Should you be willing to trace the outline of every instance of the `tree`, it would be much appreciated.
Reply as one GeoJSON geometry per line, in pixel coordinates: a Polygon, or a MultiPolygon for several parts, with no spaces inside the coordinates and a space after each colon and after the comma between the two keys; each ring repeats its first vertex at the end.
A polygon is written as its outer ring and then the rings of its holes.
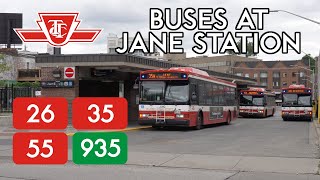
{"type": "Polygon", "coordinates": [[[5,56],[4,55],[0,53],[0,73],[10,70],[10,67],[8,66],[7,65],[5,62],[3,62],[5,56]]]}
{"type": "MultiPolygon", "coordinates": [[[[247,42],[246,48],[247,46],[247,51],[245,55],[246,57],[255,56],[258,54],[256,53],[254,53],[253,50],[253,42],[247,42]]],[[[231,55],[239,55],[243,54],[241,52],[237,53],[233,52],[235,51],[229,50],[226,52],[231,55]]],[[[241,41],[238,41],[237,44],[237,46],[239,50],[240,51],[242,47],[241,41]]]]}
{"type": "Polygon", "coordinates": [[[311,70],[315,71],[316,62],[315,58],[314,58],[309,54],[307,54],[303,56],[302,59],[304,61],[310,62],[310,66],[309,64],[311,70]]]}

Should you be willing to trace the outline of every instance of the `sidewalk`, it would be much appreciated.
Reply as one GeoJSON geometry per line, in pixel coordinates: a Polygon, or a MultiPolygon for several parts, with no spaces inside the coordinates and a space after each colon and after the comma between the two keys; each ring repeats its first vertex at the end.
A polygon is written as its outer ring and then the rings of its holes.
{"type": "Polygon", "coordinates": [[[0,113],[0,128],[3,127],[12,127],[12,113],[0,113]]]}
{"type": "Polygon", "coordinates": [[[313,122],[314,126],[316,130],[317,136],[318,134],[318,140],[319,138],[318,142],[320,146],[320,124],[318,123],[318,119],[315,118],[313,122]]]}

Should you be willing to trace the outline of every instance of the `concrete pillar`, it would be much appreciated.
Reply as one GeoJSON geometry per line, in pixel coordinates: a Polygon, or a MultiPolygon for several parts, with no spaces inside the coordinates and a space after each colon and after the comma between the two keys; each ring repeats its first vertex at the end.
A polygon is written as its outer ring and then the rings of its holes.
{"type": "Polygon", "coordinates": [[[124,97],[124,81],[119,81],[119,97],[124,97]]]}

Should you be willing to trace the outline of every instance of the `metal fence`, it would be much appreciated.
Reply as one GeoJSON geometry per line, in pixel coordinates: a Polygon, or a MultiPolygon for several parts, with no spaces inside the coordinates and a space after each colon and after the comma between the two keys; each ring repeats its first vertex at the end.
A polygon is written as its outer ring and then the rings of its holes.
{"type": "Polygon", "coordinates": [[[12,112],[12,106],[13,100],[17,97],[34,97],[35,95],[35,91],[39,90],[39,88],[27,87],[21,87],[7,86],[5,87],[1,87],[0,90],[0,112],[12,112]]]}

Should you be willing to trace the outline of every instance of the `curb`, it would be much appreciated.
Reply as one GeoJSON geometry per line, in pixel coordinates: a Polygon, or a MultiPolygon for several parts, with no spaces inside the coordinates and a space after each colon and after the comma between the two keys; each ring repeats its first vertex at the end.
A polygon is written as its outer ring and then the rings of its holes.
{"type": "Polygon", "coordinates": [[[320,125],[317,125],[317,121],[319,120],[314,120],[313,122],[314,128],[315,126],[316,131],[319,141],[320,144],[320,125]]]}

